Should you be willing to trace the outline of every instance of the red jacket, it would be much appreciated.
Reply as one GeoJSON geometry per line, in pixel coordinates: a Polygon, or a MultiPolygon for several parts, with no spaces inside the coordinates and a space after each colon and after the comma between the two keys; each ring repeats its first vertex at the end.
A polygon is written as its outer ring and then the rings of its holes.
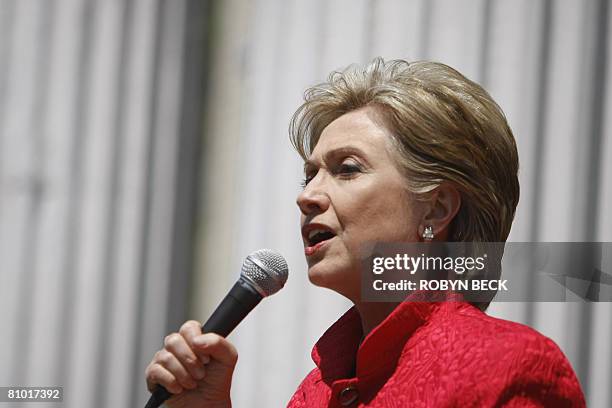
{"type": "Polygon", "coordinates": [[[307,375],[288,404],[289,407],[483,407],[585,407],[585,401],[580,385],[567,359],[554,342],[527,326],[491,317],[468,303],[451,301],[441,303],[407,302],[401,304],[359,344],[362,334],[360,317],[354,307],[330,327],[314,347],[311,355],[317,367],[307,375]]]}

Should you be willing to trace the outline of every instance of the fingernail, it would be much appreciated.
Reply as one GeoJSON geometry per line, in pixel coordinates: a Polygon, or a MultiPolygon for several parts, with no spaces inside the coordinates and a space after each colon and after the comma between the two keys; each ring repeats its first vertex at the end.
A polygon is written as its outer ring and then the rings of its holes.
{"type": "Polygon", "coordinates": [[[203,379],[205,375],[205,373],[204,369],[200,368],[196,368],[195,371],[195,377],[199,380],[203,379]]]}
{"type": "Polygon", "coordinates": [[[203,347],[207,345],[207,343],[204,337],[202,336],[198,337],[196,337],[193,342],[194,345],[199,347],[203,347]]]}

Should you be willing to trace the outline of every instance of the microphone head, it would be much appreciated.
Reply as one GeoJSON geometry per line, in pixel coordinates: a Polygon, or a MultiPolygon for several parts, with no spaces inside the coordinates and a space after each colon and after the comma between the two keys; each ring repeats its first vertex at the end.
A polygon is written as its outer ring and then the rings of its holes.
{"type": "Polygon", "coordinates": [[[274,294],[283,287],[288,277],[288,266],[286,260],[278,252],[268,249],[260,249],[250,254],[245,260],[242,266],[241,273],[241,279],[248,281],[258,293],[264,297],[274,294]]]}

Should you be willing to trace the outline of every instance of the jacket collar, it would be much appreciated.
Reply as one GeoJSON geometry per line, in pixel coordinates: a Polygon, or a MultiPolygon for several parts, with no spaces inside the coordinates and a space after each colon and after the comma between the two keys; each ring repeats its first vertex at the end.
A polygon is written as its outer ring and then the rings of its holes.
{"type": "Polygon", "coordinates": [[[321,372],[323,380],[328,382],[344,378],[358,377],[361,381],[373,377],[387,377],[394,371],[404,346],[417,330],[427,322],[435,311],[444,303],[457,303],[461,298],[454,294],[446,296],[447,302],[418,301],[421,294],[417,293],[410,296],[396,307],[385,319],[368,334],[361,344],[362,330],[360,315],[354,306],[349,310],[323,334],[312,350],[312,358],[321,372]]]}

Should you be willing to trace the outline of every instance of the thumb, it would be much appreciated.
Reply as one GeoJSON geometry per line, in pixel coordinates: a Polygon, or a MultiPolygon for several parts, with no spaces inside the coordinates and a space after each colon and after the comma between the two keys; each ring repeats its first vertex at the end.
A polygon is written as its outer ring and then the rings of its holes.
{"type": "Polygon", "coordinates": [[[224,338],[214,333],[208,333],[198,336],[193,339],[193,345],[194,351],[200,359],[206,359],[207,356],[219,362],[223,365],[232,368],[235,366],[238,358],[238,354],[236,348],[228,341],[224,338]]]}

